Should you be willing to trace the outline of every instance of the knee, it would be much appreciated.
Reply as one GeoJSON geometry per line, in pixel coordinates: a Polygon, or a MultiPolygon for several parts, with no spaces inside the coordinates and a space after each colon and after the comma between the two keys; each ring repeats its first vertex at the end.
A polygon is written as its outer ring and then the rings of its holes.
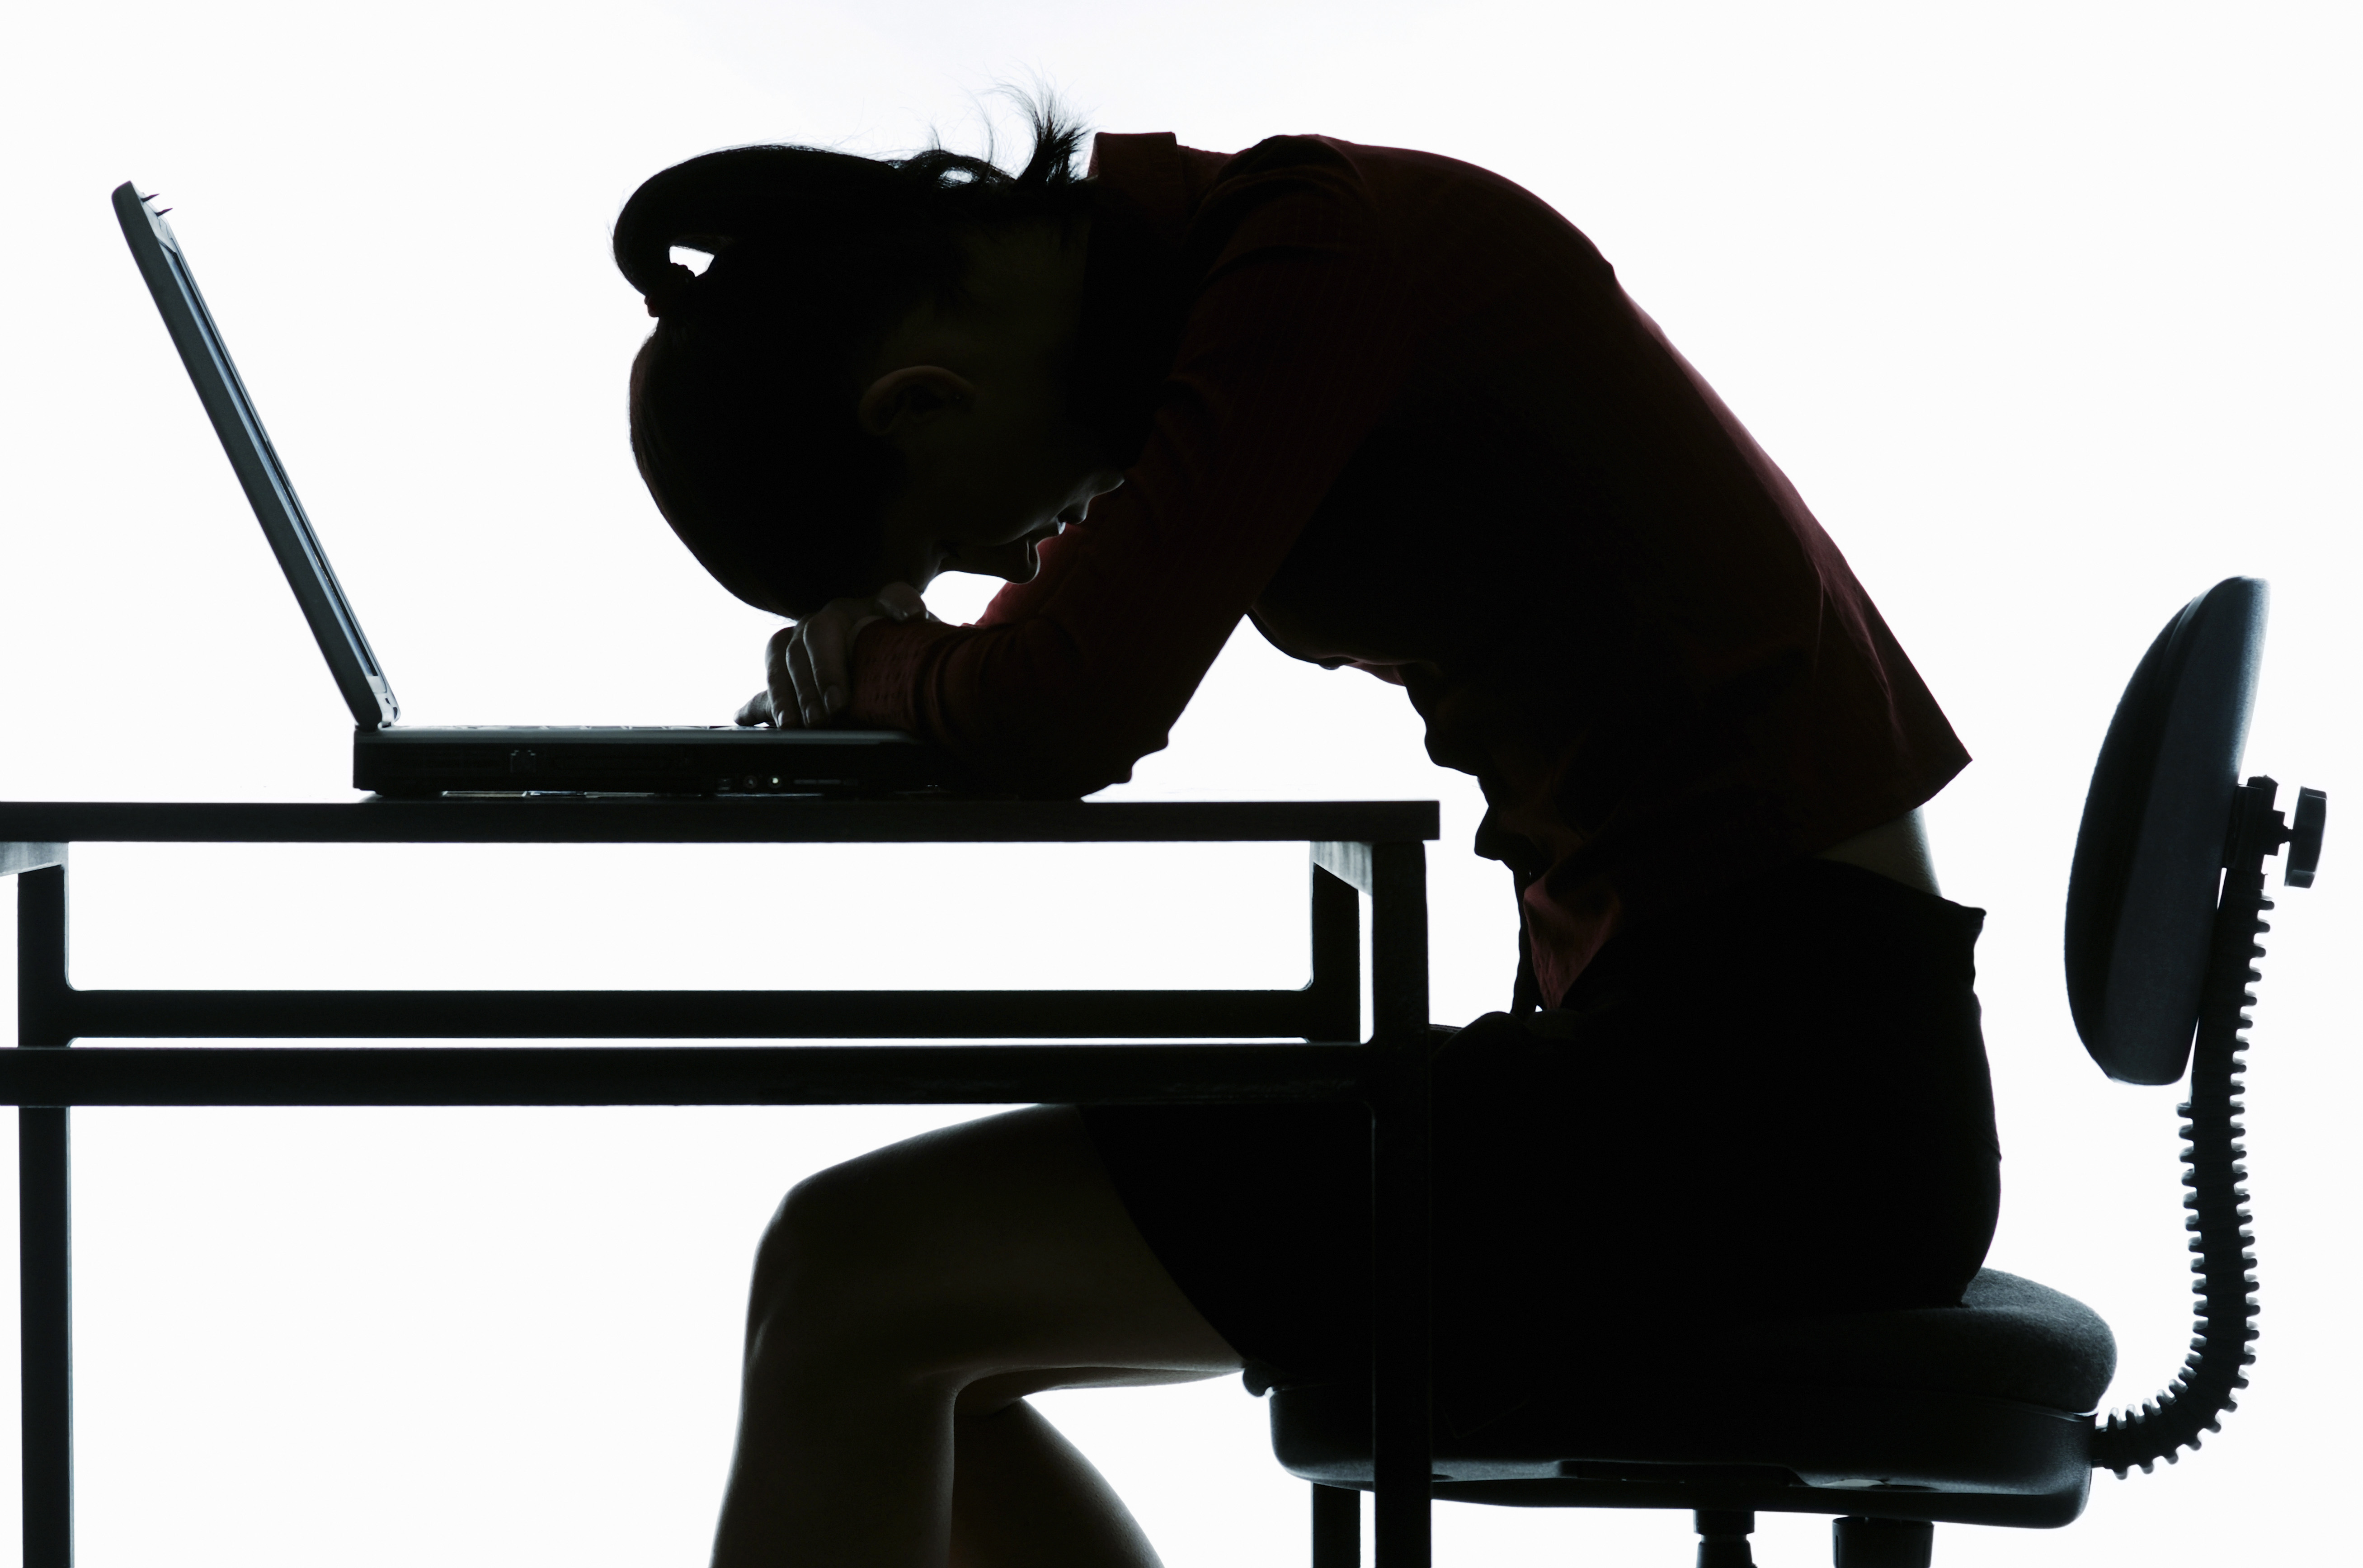
{"type": "Polygon", "coordinates": [[[864,1201],[858,1175],[842,1166],[817,1173],[790,1190],[770,1219],[757,1251],[749,1306],[748,1349],[750,1359],[767,1347],[776,1351],[791,1343],[844,1355],[866,1342],[887,1343],[893,1336],[891,1276],[893,1263],[882,1224],[864,1201]]]}

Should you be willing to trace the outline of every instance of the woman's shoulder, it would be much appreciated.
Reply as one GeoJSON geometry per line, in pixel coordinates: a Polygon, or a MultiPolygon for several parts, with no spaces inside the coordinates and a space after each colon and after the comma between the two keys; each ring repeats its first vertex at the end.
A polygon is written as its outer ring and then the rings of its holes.
{"type": "Polygon", "coordinates": [[[1566,261],[1603,278],[1612,272],[1581,231],[1541,197],[1504,174],[1453,156],[1427,150],[1361,143],[1322,134],[1279,134],[1236,151],[1215,151],[1183,146],[1171,132],[1099,135],[1091,169],[1095,182],[1112,197],[1148,221],[1169,244],[1237,236],[1242,227],[1281,241],[1308,224],[1335,237],[1359,229],[1410,261],[1433,250],[1459,262],[1469,251],[1547,256],[1564,251],[1566,261]]]}
{"type": "Polygon", "coordinates": [[[1361,143],[1318,133],[1278,133],[1236,151],[1213,150],[1183,145],[1173,132],[1100,133],[1095,136],[1088,175],[1104,188],[1200,202],[1225,185],[1281,176],[1313,177],[1333,182],[1341,189],[1400,181],[1497,189],[1537,200],[1509,179],[1478,165],[1437,152],[1361,143]]]}
{"type": "Polygon", "coordinates": [[[1148,222],[1167,243],[1179,245],[1213,228],[1233,227],[1259,209],[1275,206],[1368,212],[1372,206],[1362,172],[1350,155],[1351,145],[1318,136],[1275,135],[1239,151],[1216,151],[1185,146],[1170,132],[1121,134],[1101,132],[1095,139],[1088,176],[1104,204],[1148,222]]]}

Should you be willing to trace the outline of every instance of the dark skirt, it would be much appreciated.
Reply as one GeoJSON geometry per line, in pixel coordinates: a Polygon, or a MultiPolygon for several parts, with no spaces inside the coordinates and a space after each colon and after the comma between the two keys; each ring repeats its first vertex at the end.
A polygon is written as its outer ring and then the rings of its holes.
{"type": "MultiPolygon", "coordinates": [[[[1539,1369],[1612,1360],[1636,1331],[1809,1314],[1954,1305],[1982,1262],[1998,1216],[2000,1157],[1974,984],[1973,949],[1984,915],[1855,867],[1809,859],[1612,939],[1555,1010],[1518,1019],[1495,1013],[1440,1040],[1435,1065],[1437,1395],[1440,1418],[1462,1433],[1515,1406],[1539,1369]]],[[[1369,1369],[1370,1151],[1368,1111],[1352,1105],[1083,1106],[1085,1123],[1133,1219],[1183,1292],[1248,1362],[1248,1386],[1361,1379],[1369,1369]]]]}

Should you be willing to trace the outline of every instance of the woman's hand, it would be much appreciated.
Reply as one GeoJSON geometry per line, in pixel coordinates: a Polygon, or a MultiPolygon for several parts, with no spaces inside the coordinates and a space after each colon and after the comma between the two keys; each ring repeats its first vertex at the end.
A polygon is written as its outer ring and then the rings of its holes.
{"type": "Polygon", "coordinates": [[[855,639],[865,627],[879,619],[902,622],[928,616],[919,593],[904,583],[890,584],[872,599],[837,599],[805,619],[780,629],[770,638],[765,659],[767,686],[744,704],[735,719],[742,727],[771,723],[780,728],[823,728],[850,703],[850,655],[855,639]]]}

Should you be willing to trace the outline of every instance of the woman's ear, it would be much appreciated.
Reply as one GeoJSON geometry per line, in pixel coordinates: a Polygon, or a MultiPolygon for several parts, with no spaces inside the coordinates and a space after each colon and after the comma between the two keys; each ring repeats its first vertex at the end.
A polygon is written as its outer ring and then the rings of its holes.
{"type": "Polygon", "coordinates": [[[866,389],[858,403],[857,415],[863,428],[871,435],[899,439],[947,412],[963,411],[972,403],[976,389],[967,379],[941,366],[922,365],[899,368],[880,377],[866,389]]]}

